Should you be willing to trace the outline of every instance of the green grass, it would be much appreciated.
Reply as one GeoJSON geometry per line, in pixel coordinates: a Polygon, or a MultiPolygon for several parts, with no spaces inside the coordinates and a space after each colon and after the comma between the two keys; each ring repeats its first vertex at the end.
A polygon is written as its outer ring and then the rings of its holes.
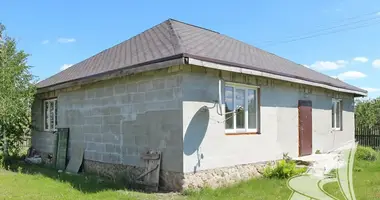
{"type": "MultiPolygon", "coordinates": [[[[360,160],[356,159],[354,168],[353,177],[354,191],[357,199],[370,200],[380,199],[380,160],[374,161],[368,161],[360,160]]],[[[335,182],[324,185],[324,188],[326,191],[340,199],[344,199],[340,191],[338,184],[335,182]]]]}
{"type": "Polygon", "coordinates": [[[11,171],[0,169],[0,199],[26,199],[30,200],[39,199],[103,199],[123,199],[127,200],[138,199],[156,199],[160,196],[126,190],[118,184],[108,181],[99,182],[97,177],[89,175],[85,176],[75,175],[71,175],[63,173],[59,173],[55,170],[47,168],[43,168],[35,165],[29,165],[27,166],[22,164],[23,170],[17,173],[16,165],[12,166],[14,171],[11,171]]]}
{"type": "MultiPolygon", "coordinates": [[[[106,180],[99,182],[99,178],[93,175],[70,175],[63,173],[59,173],[55,170],[34,165],[28,165],[17,163],[13,163],[10,170],[0,169],[0,199],[25,199],[29,200],[50,199],[100,199],[104,200],[113,199],[129,200],[140,199],[147,199],[151,200],[160,199],[190,200],[201,199],[219,199],[217,200],[229,199],[288,199],[291,192],[287,187],[286,180],[272,179],[254,179],[236,184],[231,186],[215,189],[206,188],[199,191],[188,190],[181,194],[170,193],[168,194],[152,194],[135,191],[122,187],[121,184],[106,180]],[[22,170],[17,170],[18,167],[22,167],[22,170]]],[[[359,160],[355,160],[354,183],[354,188],[357,199],[380,199],[380,160],[372,162],[359,160]]],[[[337,183],[329,183],[323,188],[336,197],[343,199],[337,183]]]]}
{"type": "Polygon", "coordinates": [[[204,189],[200,191],[186,191],[188,199],[209,199],[211,200],[216,199],[220,200],[221,199],[236,199],[240,200],[255,199],[265,200],[286,199],[290,196],[291,192],[287,187],[286,180],[272,179],[254,179],[249,181],[243,182],[230,187],[214,189],[204,189]]]}

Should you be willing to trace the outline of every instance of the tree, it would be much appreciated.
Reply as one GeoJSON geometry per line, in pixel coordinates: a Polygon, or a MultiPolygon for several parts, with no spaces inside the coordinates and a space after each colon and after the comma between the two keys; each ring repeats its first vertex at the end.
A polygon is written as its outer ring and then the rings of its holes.
{"type": "Polygon", "coordinates": [[[36,89],[34,81],[35,77],[30,72],[30,67],[27,63],[28,54],[21,50],[17,50],[15,40],[5,34],[5,26],[0,23],[0,136],[1,140],[0,144],[4,155],[7,156],[10,151],[17,151],[20,144],[24,138],[25,134],[29,133],[31,122],[31,106],[36,89]]]}
{"type": "Polygon", "coordinates": [[[371,128],[375,126],[380,126],[380,97],[377,97],[379,98],[368,100],[360,100],[356,102],[355,115],[355,117],[356,125],[362,127],[367,128],[371,128]]]}

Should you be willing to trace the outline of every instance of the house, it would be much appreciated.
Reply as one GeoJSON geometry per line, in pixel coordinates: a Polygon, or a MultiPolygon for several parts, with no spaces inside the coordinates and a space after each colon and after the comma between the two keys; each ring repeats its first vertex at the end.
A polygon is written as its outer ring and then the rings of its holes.
{"type": "Polygon", "coordinates": [[[282,158],[285,152],[294,157],[312,154],[316,151],[328,151],[354,139],[354,97],[367,95],[366,91],[320,73],[217,32],[175,20],[169,19],[115,46],[105,50],[85,60],[38,83],[38,91],[32,110],[33,123],[36,128],[32,134],[32,146],[45,157],[50,154],[54,156],[57,137],[54,133],[57,127],[70,128],[68,154],[70,158],[73,146],[80,145],[85,146],[83,166],[85,171],[118,177],[132,178],[145,169],[140,155],[147,150],[159,150],[162,154],[160,181],[161,187],[173,190],[179,190],[190,187],[199,187],[205,184],[218,185],[255,175],[263,163],[282,158]]]}

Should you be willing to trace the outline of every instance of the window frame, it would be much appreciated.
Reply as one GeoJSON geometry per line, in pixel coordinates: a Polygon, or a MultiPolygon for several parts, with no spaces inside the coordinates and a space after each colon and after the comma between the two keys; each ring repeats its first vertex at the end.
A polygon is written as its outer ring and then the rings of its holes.
{"type": "Polygon", "coordinates": [[[240,89],[244,90],[245,95],[244,108],[244,128],[237,128],[236,125],[237,120],[236,119],[236,112],[233,113],[233,129],[227,129],[225,126],[226,120],[224,124],[225,134],[229,135],[250,134],[259,134],[260,120],[260,104],[259,106],[260,100],[259,102],[260,94],[260,87],[258,86],[244,84],[229,82],[225,82],[224,87],[223,101],[225,105],[226,104],[225,99],[225,91],[226,87],[232,87],[233,89],[233,95],[234,100],[233,101],[233,107],[235,112],[236,110],[236,101],[235,97],[237,88],[238,89],[240,89]],[[249,128],[248,109],[248,90],[253,90],[255,91],[256,115],[256,128],[249,128]]]}
{"type": "Polygon", "coordinates": [[[55,112],[57,109],[57,98],[53,98],[55,99],[49,99],[43,100],[43,130],[46,131],[56,131],[57,129],[56,125],[57,125],[56,117],[58,110],[57,113],[55,112]],[[53,121],[54,119],[53,128],[53,129],[50,128],[51,122],[50,115],[46,116],[46,108],[45,104],[48,103],[48,110],[50,110],[50,102],[53,102],[54,104],[54,109],[53,107],[54,112],[53,121]],[[46,121],[47,119],[48,126],[47,130],[46,128],[46,121]]]}
{"type": "MultiPolygon", "coordinates": [[[[330,121],[334,120],[334,127],[332,123],[331,126],[332,130],[337,131],[341,131],[343,126],[343,116],[342,99],[337,99],[333,98],[332,100],[334,112],[334,116],[330,116],[334,118],[330,121]],[[339,102],[339,108],[338,110],[340,118],[338,119],[339,121],[340,126],[338,128],[337,125],[337,106],[339,102]]],[[[333,111],[332,109],[331,112],[333,111]]]]}

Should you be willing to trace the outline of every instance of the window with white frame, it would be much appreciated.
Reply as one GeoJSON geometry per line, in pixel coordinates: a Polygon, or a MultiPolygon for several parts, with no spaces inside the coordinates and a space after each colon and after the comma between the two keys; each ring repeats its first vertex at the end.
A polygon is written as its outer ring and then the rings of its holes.
{"type": "Polygon", "coordinates": [[[332,128],[335,130],[341,130],[342,128],[342,101],[338,99],[333,99],[332,102],[332,128]]]}
{"type": "Polygon", "coordinates": [[[239,133],[258,132],[259,115],[258,102],[258,88],[250,86],[237,84],[232,84],[227,83],[225,86],[225,93],[224,97],[225,107],[225,128],[227,133],[239,133]]]}
{"type": "Polygon", "coordinates": [[[57,122],[57,99],[51,99],[49,100],[45,100],[44,103],[44,130],[47,131],[52,131],[56,130],[57,122]]]}

